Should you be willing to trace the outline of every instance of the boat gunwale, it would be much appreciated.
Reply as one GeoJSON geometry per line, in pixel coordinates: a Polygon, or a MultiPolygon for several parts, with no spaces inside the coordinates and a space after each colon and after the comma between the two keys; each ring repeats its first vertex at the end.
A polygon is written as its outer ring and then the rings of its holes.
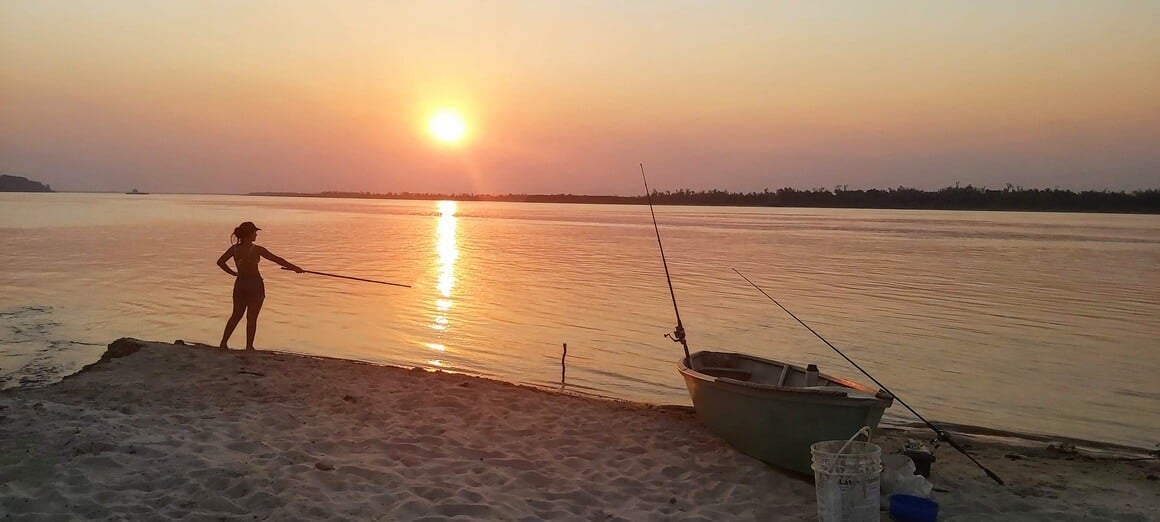
{"type": "Polygon", "coordinates": [[[771,391],[837,399],[852,402],[872,402],[881,403],[885,409],[893,404],[894,397],[888,393],[851,380],[820,373],[819,376],[845,387],[871,395],[867,397],[850,397],[844,390],[829,390],[819,387],[782,386],[773,384],[745,381],[706,374],[691,368],[688,362],[699,355],[706,354],[718,354],[739,357],[763,363],[789,367],[803,372],[807,369],[798,365],[737,352],[723,352],[702,350],[692,354],[687,358],[681,358],[678,363],[678,371],[693,378],[707,382],[725,384],[756,391],[771,391]]]}

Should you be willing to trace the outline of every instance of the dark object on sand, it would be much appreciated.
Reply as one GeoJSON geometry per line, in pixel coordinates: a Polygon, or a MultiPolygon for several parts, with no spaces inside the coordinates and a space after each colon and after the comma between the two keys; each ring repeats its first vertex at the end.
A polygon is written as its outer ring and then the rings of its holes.
{"type": "Polygon", "coordinates": [[[101,357],[102,362],[116,358],[125,357],[137,352],[146,344],[142,341],[131,338],[119,338],[108,345],[106,351],[101,357]]]}
{"type": "Polygon", "coordinates": [[[929,479],[931,464],[937,460],[934,455],[927,451],[911,450],[907,450],[902,452],[914,462],[917,474],[929,479]]]}

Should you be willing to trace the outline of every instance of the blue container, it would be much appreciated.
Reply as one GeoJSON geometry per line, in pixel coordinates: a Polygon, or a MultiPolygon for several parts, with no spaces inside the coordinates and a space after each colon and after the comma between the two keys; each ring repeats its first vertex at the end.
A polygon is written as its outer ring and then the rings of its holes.
{"type": "Polygon", "coordinates": [[[896,522],[936,522],[938,517],[938,504],[930,499],[909,495],[895,494],[890,496],[890,506],[889,513],[892,520],[896,522]]]}

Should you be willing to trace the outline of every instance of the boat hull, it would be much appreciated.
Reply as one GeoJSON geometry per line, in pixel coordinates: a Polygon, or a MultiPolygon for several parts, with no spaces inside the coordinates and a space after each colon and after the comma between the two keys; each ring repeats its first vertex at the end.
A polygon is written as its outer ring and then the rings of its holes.
{"type": "MultiPolygon", "coordinates": [[[[700,422],[741,452],[772,465],[795,472],[812,476],[810,446],[819,441],[848,439],[864,426],[876,428],[885,410],[892,402],[892,397],[859,386],[854,397],[834,392],[820,392],[806,388],[757,383],[712,375],[691,369],[683,359],[679,366],[700,422]]],[[[792,365],[736,354],[747,359],[788,366],[804,371],[792,365]]],[[[694,360],[708,352],[699,352],[693,355],[694,360]]],[[[711,351],[714,356],[731,355],[711,351]]]]}

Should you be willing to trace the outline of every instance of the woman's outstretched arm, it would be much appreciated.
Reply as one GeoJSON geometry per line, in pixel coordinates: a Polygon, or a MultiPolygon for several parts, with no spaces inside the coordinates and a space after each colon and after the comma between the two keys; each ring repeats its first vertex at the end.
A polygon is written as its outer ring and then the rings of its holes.
{"type": "Polygon", "coordinates": [[[284,267],[301,274],[304,270],[294,264],[289,262],[282,258],[274,254],[265,248],[261,246],[261,256],[284,267]]]}
{"type": "Polygon", "coordinates": [[[238,275],[236,271],[229,267],[226,263],[233,254],[233,248],[232,246],[222,254],[217,261],[217,265],[224,271],[229,274],[236,277],[238,275]]]}

